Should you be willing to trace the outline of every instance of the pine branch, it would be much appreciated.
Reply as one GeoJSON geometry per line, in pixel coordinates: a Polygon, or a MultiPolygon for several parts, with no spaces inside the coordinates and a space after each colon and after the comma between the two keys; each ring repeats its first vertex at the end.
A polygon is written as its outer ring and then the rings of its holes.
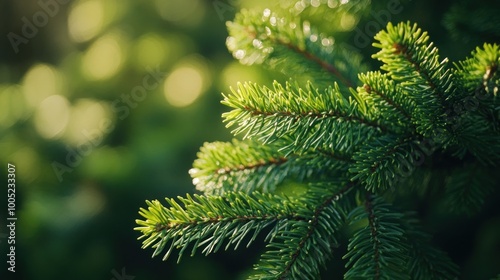
{"type": "Polygon", "coordinates": [[[478,47],[472,52],[470,57],[456,64],[455,63],[456,69],[455,75],[458,75],[458,80],[463,81],[462,85],[471,91],[475,90],[479,87],[482,87],[486,94],[496,96],[498,93],[498,89],[491,85],[498,81],[500,58],[500,46],[497,44],[489,44],[485,43],[482,48],[478,47]]]}
{"type": "Polygon", "coordinates": [[[239,85],[237,90],[233,90],[231,95],[226,96],[222,103],[235,109],[223,115],[228,126],[239,125],[232,133],[236,134],[245,133],[244,138],[252,138],[256,137],[265,144],[273,142],[281,138],[290,137],[290,145],[282,148],[284,154],[295,153],[300,153],[304,151],[319,148],[344,153],[351,153],[358,145],[371,137],[387,130],[375,121],[366,117],[358,110],[357,103],[352,100],[348,101],[340,94],[338,88],[330,88],[321,93],[309,83],[306,89],[287,83],[285,87],[275,82],[272,89],[251,84],[239,85]]]}
{"type": "Polygon", "coordinates": [[[309,178],[322,179],[332,176],[341,176],[346,173],[350,159],[332,153],[320,152],[309,152],[300,156],[293,154],[286,156],[278,150],[280,146],[272,145],[263,145],[259,142],[234,140],[230,143],[217,142],[205,144],[201,149],[190,173],[198,190],[202,191],[207,195],[221,195],[226,192],[230,191],[250,193],[254,191],[273,192],[286,180],[292,180],[296,182],[302,182],[309,178]]]}
{"type": "Polygon", "coordinates": [[[500,85],[500,74],[498,68],[500,64],[500,47],[497,45],[485,44],[482,49],[478,47],[473,53],[471,57],[465,60],[455,64],[456,68],[454,75],[458,88],[449,99],[455,105],[450,117],[454,122],[455,133],[458,143],[455,148],[455,154],[461,158],[470,152],[479,160],[484,164],[495,165],[500,159],[500,114],[498,114],[500,107],[500,98],[498,98],[498,89],[500,85]]]}
{"type": "Polygon", "coordinates": [[[487,44],[485,43],[482,48],[478,47],[472,53],[470,57],[454,65],[456,68],[454,73],[456,78],[457,83],[461,88],[453,98],[453,102],[461,102],[462,111],[476,111],[487,116],[492,115],[496,117],[496,122],[499,122],[499,116],[495,114],[496,107],[500,105],[499,91],[500,83],[500,46],[496,44],[487,44]],[[477,106],[480,108],[473,108],[477,106]]]}
{"type": "Polygon", "coordinates": [[[265,192],[273,191],[275,187],[291,174],[296,174],[297,177],[302,178],[306,176],[295,166],[290,166],[290,159],[286,157],[271,146],[262,145],[257,142],[234,140],[230,143],[217,142],[213,143],[207,143],[201,148],[190,172],[197,189],[208,195],[221,195],[227,191],[243,191],[249,193],[258,190],[265,192]]]}
{"type": "MultiPolygon", "coordinates": [[[[454,70],[448,69],[446,58],[442,61],[426,33],[411,23],[390,24],[375,36],[380,51],[373,56],[385,64],[380,68],[388,73],[372,72],[356,75],[363,68],[357,56],[350,57],[348,52],[337,47],[333,39],[320,32],[301,16],[324,12],[331,1],[296,1],[291,9],[274,13],[267,9],[260,13],[243,10],[228,26],[230,34],[226,45],[243,64],[262,64],[292,77],[285,85],[275,82],[271,88],[250,83],[240,84],[221,102],[233,110],[222,115],[228,127],[235,127],[232,132],[245,138],[228,143],[206,143],[201,149],[190,173],[197,188],[206,194],[167,199],[167,207],[156,201],[147,201],[148,208],[139,210],[143,220],[136,220],[144,247],[154,247],[153,257],[165,251],[164,260],[175,250],[179,250],[179,260],[187,249],[193,254],[201,247],[204,254],[239,246],[244,242],[249,246],[265,230],[268,244],[250,279],[317,279],[340,240],[340,234],[347,224],[353,232],[348,243],[346,279],[450,279],[458,275],[458,269],[444,253],[430,245],[430,236],[422,231],[414,219],[395,210],[382,196],[396,199],[408,192],[428,193],[446,183],[446,200],[451,210],[477,211],[499,180],[493,167],[500,162],[500,102],[498,97],[500,54],[500,46],[487,44],[473,52],[471,57],[457,64],[454,70]],[[442,172],[435,164],[464,164],[450,172],[442,172]],[[355,207],[351,190],[362,185],[356,194],[367,196],[355,207]],[[416,175],[407,177],[427,159],[426,166],[416,175]],[[354,90],[356,76],[364,84],[354,90]],[[477,101],[475,107],[466,108],[470,100],[477,101]],[[396,187],[409,191],[386,192],[396,187]]],[[[347,14],[352,3],[344,5],[337,13],[347,14]]]]}
{"type": "Polygon", "coordinates": [[[396,86],[396,83],[392,80],[386,74],[382,74],[377,71],[359,75],[359,79],[363,82],[363,86],[357,89],[359,96],[366,104],[371,116],[376,119],[380,119],[380,121],[384,126],[391,127],[393,131],[399,134],[403,134],[411,132],[415,129],[411,123],[415,121],[411,114],[415,109],[416,106],[412,99],[407,98],[407,96],[400,87],[396,86]]]}
{"type": "Polygon", "coordinates": [[[437,48],[433,47],[433,43],[428,43],[429,39],[427,32],[423,32],[416,24],[402,23],[395,26],[389,23],[386,30],[381,31],[374,38],[380,42],[372,44],[382,50],[371,57],[381,60],[385,64],[380,68],[386,71],[396,81],[410,98],[414,100],[416,107],[412,113],[415,117],[417,132],[428,138],[436,137],[444,143],[451,141],[451,136],[445,120],[445,99],[453,89],[453,83],[451,73],[447,68],[447,58],[440,62],[437,48]]]}
{"type": "MultiPolygon", "coordinates": [[[[308,206],[315,205],[314,208],[307,207],[300,210],[301,216],[308,217],[308,220],[296,221],[291,221],[291,227],[286,231],[281,232],[267,247],[268,251],[262,255],[261,259],[255,268],[258,272],[249,279],[319,279],[319,269],[324,266],[326,262],[331,256],[333,247],[337,247],[338,241],[339,231],[344,223],[345,217],[346,200],[339,200],[356,185],[353,183],[348,183],[343,188],[332,191],[331,186],[323,186],[319,185],[310,187],[304,198],[308,206]]],[[[334,184],[335,187],[340,184],[334,184]]]]}
{"type": "Polygon", "coordinates": [[[348,251],[344,258],[349,259],[346,265],[349,269],[344,275],[344,279],[410,279],[404,271],[404,266],[408,257],[404,231],[400,226],[403,219],[403,215],[392,210],[390,206],[380,198],[368,195],[364,205],[356,208],[349,213],[348,219],[353,227],[358,222],[366,221],[367,225],[354,233],[353,237],[349,240],[348,251]]]}
{"type": "Polygon", "coordinates": [[[240,193],[226,193],[224,197],[214,196],[187,195],[187,198],[177,197],[182,206],[175,199],[166,199],[169,208],[165,207],[158,201],[147,201],[148,209],[141,208],[139,213],[146,220],[135,220],[140,227],[134,228],[143,234],[139,239],[144,239],[142,248],[151,247],[155,248],[153,257],[165,250],[168,243],[170,243],[169,248],[164,256],[163,261],[168,258],[174,249],[180,249],[178,260],[179,262],[185,250],[192,246],[191,256],[195,253],[198,248],[204,246],[203,253],[207,255],[220,249],[226,241],[226,251],[231,245],[236,249],[246,237],[253,233],[247,243],[247,248],[262,230],[275,224],[274,228],[267,237],[271,238],[276,234],[276,230],[281,228],[290,221],[300,221],[306,219],[295,212],[299,208],[296,202],[282,197],[257,193],[251,195],[240,193]]]}
{"type": "Polygon", "coordinates": [[[423,154],[418,147],[418,143],[415,139],[411,138],[387,136],[379,138],[360,148],[353,156],[355,163],[350,166],[349,171],[354,175],[352,179],[362,181],[365,185],[367,190],[372,191],[383,191],[394,187],[398,181],[410,175],[417,166],[416,162],[418,162],[424,159],[423,154]]]}
{"type": "Polygon", "coordinates": [[[310,21],[312,26],[317,26],[321,32],[328,34],[339,34],[351,30],[352,26],[345,24],[345,19],[353,20],[353,25],[357,24],[361,16],[368,14],[371,7],[369,0],[349,1],[334,1],[322,0],[316,1],[306,0],[308,1],[300,0],[296,1],[280,1],[284,9],[290,10],[293,15],[299,16],[303,19],[310,21]]]}
{"type": "Polygon", "coordinates": [[[253,11],[243,10],[235,17],[234,21],[227,24],[230,36],[227,40],[227,47],[240,62],[247,65],[258,64],[263,64],[272,69],[283,72],[286,76],[294,78],[303,82],[311,81],[319,86],[326,87],[338,82],[344,93],[346,88],[355,86],[357,72],[352,70],[363,68],[358,54],[334,46],[333,37],[327,37],[311,28],[309,22],[302,22],[300,18],[292,15],[286,11],[281,11],[282,16],[267,9],[260,14],[253,11]]]}
{"type": "Polygon", "coordinates": [[[407,214],[403,220],[403,224],[409,247],[408,263],[407,266],[412,279],[419,280],[435,279],[440,280],[458,279],[459,271],[458,267],[451,260],[446,253],[431,245],[431,236],[423,232],[417,220],[413,216],[413,214],[407,214]]]}
{"type": "Polygon", "coordinates": [[[446,208],[453,212],[461,214],[473,214],[479,211],[483,205],[486,197],[494,191],[498,177],[492,174],[496,174],[493,169],[485,167],[477,163],[476,163],[454,170],[447,179],[445,187],[445,202],[446,208]]]}

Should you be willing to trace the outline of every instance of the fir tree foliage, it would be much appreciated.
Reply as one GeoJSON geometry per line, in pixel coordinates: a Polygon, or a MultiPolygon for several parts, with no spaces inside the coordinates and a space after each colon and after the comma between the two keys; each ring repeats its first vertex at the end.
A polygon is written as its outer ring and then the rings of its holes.
{"type": "MultiPolygon", "coordinates": [[[[229,24],[228,48],[241,63],[262,65],[281,72],[290,78],[286,83],[275,82],[270,86],[246,82],[224,94],[223,104],[231,109],[223,115],[224,122],[241,141],[206,143],[201,149],[190,173],[200,194],[166,200],[165,205],[156,200],[147,202],[147,207],[139,210],[143,219],[137,222],[144,248],[154,247],[153,256],[163,254],[165,260],[176,250],[179,258],[188,250],[193,255],[199,248],[205,255],[224,249],[250,245],[264,232],[267,245],[250,279],[317,279],[339,246],[347,246],[345,279],[454,279],[459,270],[446,254],[431,244],[431,237],[419,225],[414,215],[399,210],[392,203],[403,192],[426,193],[429,184],[414,179],[413,171],[428,178],[439,176],[439,167],[444,157],[460,163],[450,167],[442,187],[443,201],[451,210],[470,214],[479,209],[500,180],[493,170],[500,161],[500,126],[499,82],[500,47],[495,44],[485,44],[473,51],[470,57],[452,65],[441,57],[426,33],[413,23],[390,24],[375,36],[374,46],[380,49],[373,57],[384,63],[379,71],[366,72],[357,54],[348,55],[334,43],[333,37],[326,36],[301,17],[304,10],[311,16],[311,6],[296,6],[273,12],[269,8],[259,12],[243,10],[229,24]]],[[[320,15],[332,7],[318,6],[320,15]]]]}
{"type": "Polygon", "coordinates": [[[368,116],[363,116],[356,103],[352,97],[348,100],[342,97],[338,87],[329,87],[322,93],[309,82],[304,89],[289,83],[283,86],[275,81],[272,89],[250,84],[240,85],[237,91],[233,91],[232,95],[226,96],[222,104],[235,109],[222,115],[229,126],[238,125],[232,132],[236,135],[244,132],[244,138],[255,138],[264,144],[273,142],[279,139],[288,138],[293,142],[289,145],[281,149],[286,153],[297,152],[295,153],[322,148],[343,153],[351,153],[356,146],[360,145],[361,141],[385,129],[368,116]]]}
{"type": "Polygon", "coordinates": [[[234,139],[231,143],[221,142],[205,143],[198,154],[198,159],[196,159],[190,172],[197,189],[208,195],[221,195],[229,191],[242,191],[248,193],[255,191],[276,193],[278,187],[285,182],[292,180],[298,182],[320,180],[330,177],[338,176],[347,171],[348,163],[347,159],[325,152],[309,152],[301,155],[293,154],[287,156],[279,150],[280,146],[273,144],[263,145],[259,142],[249,140],[245,141],[234,139]],[[316,166],[325,166],[321,170],[316,166]]]}
{"type": "Polygon", "coordinates": [[[362,64],[360,55],[335,46],[333,37],[321,33],[311,27],[310,22],[290,13],[282,16],[266,8],[261,13],[254,10],[242,10],[235,18],[233,22],[228,23],[228,28],[230,35],[227,40],[228,49],[232,52],[234,57],[242,63],[247,65],[260,64],[282,72],[287,76],[303,81],[313,81],[316,86],[322,88],[332,85],[332,80],[337,82],[344,92],[348,92],[348,88],[356,85],[358,72],[353,69],[366,70],[366,66],[362,64]]]}
{"type": "Polygon", "coordinates": [[[388,203],[383,202],[381,198],[368,195],[365,202],[350,212],[349,221],[355,223],[361,220],[366,220],[368,225],[355,232],[349,241],[348,252],[344,257],[349,259],[346,266],[351,268],[345,275],[345,279],[371,278],[380,279],[410,279],[409,274],[404,272],[405,265],[408,260],[406,244],[403,241],[405,232],[401,227],[401,222],[403,219],[403,215],[394,211],[390,211],[388,203]]]}

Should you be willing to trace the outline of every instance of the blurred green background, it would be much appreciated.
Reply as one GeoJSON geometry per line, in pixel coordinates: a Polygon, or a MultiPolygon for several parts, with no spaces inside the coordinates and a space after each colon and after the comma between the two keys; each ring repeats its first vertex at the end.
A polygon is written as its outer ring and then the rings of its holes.
{"type": "MultiPolygon", "coordinates": [[[[221,94],[238,81],[254,81],[265,85],[283,77],[260,68],[239,65],[224,46],[227,35],[225,24],[242,7],[264,6],[265,1],[203,0],[76,0],[0,1],[0,115],[0,178],[6,182],[8,163],[16,164],[16,277],[6,270],[6,196],[1,197],[0,242],[0,279],[244,279],[263,246],[259,243],[246,250],[222,252],[206,257],[199,254],[194,257],[185,256],[178,266],[174,257],[163,263],[159,257],[151,259],[152,249],[141,250],[137,232],[133,231],[139,207],[145,207],[145,199],[160,199],[194,192],[188,172],[199,148],[205,141],[228,140],[232,138],[219,117],[226,109],[220,104],[221,94]]],[[[400,13],[390,15],[393,22],[412,20],[430,32],[431,38],[441,50],[441,54],[455,60],[465,57],[477,45],[498,40],[499,33],[472,32],[455,35],[446,29],[443,19],[452,9],[462,10],[451,1],[442,1],[438,6],[430,1],[396,1],[401,8],[400,13]]],[[[376,51],[371,45],[356,43],[356,27],[367,35],[371,43],[375,29],[385,27],[384,19],[378,19],[377,12],[386,9],[389,1],[349,10],[333,23],[326,20],[317,22],[324,29],[339,32],[337,39],[362,52],[373,70],[379,65],[368,57],[376,51]]],[[[474,275],[483,261],[496,262],[500,221],[486,215],[482,221],[497,230],[482,229],[485,236],[466,233],[463,249],[451,256],[465,268],[465,275],[474,275]],[[485,245],[482,238],[490,238],[485,245]]],[[[348,1],[302,1],[311,5],[324,2],[334,7],[348,1]]],[[[474,1],[473,8],[488,7],[488,2],[474,1]]],[[[456,243],[442,242],[446,250],[454,248],[456,243]]],[[[475,220],[469,219],[471,227],[481,227],[475,220]]],[[[456,20],[457,26],[468,26],[456,20]]],[[[331,276],[332,268],[324,276],[331,276]]],[[[342,263],[335,265],[340,270],[342,263]]]]}

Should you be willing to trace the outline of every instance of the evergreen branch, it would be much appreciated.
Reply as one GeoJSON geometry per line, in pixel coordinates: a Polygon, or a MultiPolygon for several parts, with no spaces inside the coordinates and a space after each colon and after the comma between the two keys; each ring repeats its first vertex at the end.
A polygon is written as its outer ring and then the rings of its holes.
{"type": "Polygon", "coordinates": [[[284,17],[265,9],[262,13],[258,14],[252,11],[244,10],[237,14],[233,22],[228,23],[229,36],[227,42],[227,47],[240,62],[247,65],[258,64],[263,64],[270,68],[283,72],[287,76],[295,78],[303,82],[310,81],[325,87],[331,85],[336,81],[341,85],[342,89],[346,89],[355,85],[357,72],[353,70],[363,68],[359,54],[339,48],[334,47],[334,42],[333,38],[319,34],[312,30],[308,22],[302,22],[300,18],[292,15],[287,11],[281,11],[284,17]]]}
{"type": "Polygon", "coordinates": [[[328,34],[337,34],[342,33],[352,28],[352,26],[345,26],[345,18],[348,17],[354,21],[353,24],[357,24],[363,14],[368,14],[370,7],[370,0],[348,1],[335,1],[321,0],[317,1],[305,0],[299,0],[297,1],[282,1],[281,5],[290,10],[292,14],[299,16],[303,19],[310,21],[312,26],[317,26],[321,28],[321,32],[328,34]]]}
{"type": "Polygon", "coordinates": [[[272,145],[263,145],[259,142],[249,141],[240,141],[235,139],[230,143],[217,142],[205,144],[201,149],[190,173],[198,190],[202,191],[207,195],[221,195],[226,192],[230,191],[250,193],[254,191],[269,192],[274,192],[285,180],[289,179],[294,181],[301,182],[309,178],[321,178],[335,175],[340,176],[347,171],[347,166],[349,159],[336,154],[323,152],[308,152],[301,156],[293,154],[286,156],[278,150],[280,146],[272,145]]]}
{"type": "Polygon", "coordinates": [[[417,220],[415,219],[413,214],[408,214],[404,220],[403,218],[403,224],[409,247],[408,263],[407,265],[411,279],[420,280],[434,279],[439,280],[457,279],[459,272],[458,267],[451,260],[446,253],[431,245],[431,236],[423,231],[417,220]]]}
{"type": "Polygon", "coordinates": [[[248,141],[239,141],[235,139],[230,143],[217,142],[213,143],[207,143],[201,148],[190,172],[197,189],[208,195],[221,195],[227,191],[243,191],[249,193],[258,190],[265,192],[270,192],[291,173],[303,178],[306,174],[298,174],[301,170],[297,170],[295,166],[290,166],[289,159],[279,152],[274,147],[261,145],[260,143],[248,141]]]}
{"type": "Polygon", "coordinates": [[[329,63],[326,61],[322,60],[317,56],[311,53],[301,49],[297,46],[284,41],[278,40],[277,43],[281,44],[289,49],[302,56],[308,60],[313,62],[320,66],[324,70],[330,73],[337,78],[340,84],[344,85],[348,87],[352,87],[355,85],[351,81],[347,80],[334,65],[329,63]]]}
{"type": "Polygon", "coordinates": [[[435,133],[441,133],[444,141],[450,141],[449,129],[445,120],[446,95],[450,95],[454,88],[451,72],[446,69],[447,59],[440,62],[437,48],[433,47],[432,43],[428,43],[429,38],[427,32],[423,32],[415,23],[412,27],[409,23],[401,23],[395,26],[388,22],[387,31],[380,31],[374,38],[380,42],[372,44],[381,49],[374,57],[385,63],[380,69],[387,70],[389,74],[415,102],[416,107],[412,115],[416,116],[417,131],[426,137],[436,137],[435,133]]]}
{"type": "Polygon", "coordinates": [[[456,64],[454,73],[456,78],[456,83],[460,85],[462,90],[456,92],[461,94],[454,97],[453,101],[465,103],[468,99],[472,99],[487,111],[486,115],[493,113],[495,109],[500,103],[500,98],[498,98],[500,85],[500,46],[496,44],[487,44],[485,43],[482,48],[478,47],[472,53],[470,57],[456,64]]]}
{"type": "Polygon", "coordinates": [[[291,226],[290,230],[282,232],[267,246],[268,251],[262,255],[261,259],[255,268],[258,272],[249,279],[319,279],[319,268],[323,266],[330,257],[332,253],[332,247],[338,246],[338,232],[344,223],[345,217],[346,200],[340,201],[341,197],[351,190],[357,184],[351,182],[347,184],[342,188],[332,192],[331,187],[319,185],[310,187],[304,198],[306,205],[316,205],[311,209],[309,208],[301,209],[301,216],[310,217],[306,220],[296,221],[290,221],[291,226]]]}
{"type": "Polygon", "coordinates": [[[453,212],[460,213],[472,214],[479,211],[488,195],[494,191],[496,184],[496,180],[498,176],[492,175],[496,173],[491,168],[487,168],[477,163],[475,163],[455,170],[450,174],[446,181],[445,190],[445,202],[446,208],[453,212]]]}
{"type": "Polygon", "coordinates": [[[406,242],[404,234],[404,230],[400,227],[403,219],[403,215],[399,213],[392,211],[391,207],[379,197],[368,195],[363,206],[359,206],[350,212],[347,218],[353,226],[361,222],[367,223],[367,225],[355,232],[349,241],[347,254],[342,258],[349,259],[346,265],[349,269],[344,275],[344,279],[410,279],[404,272],[404,266],[408,258],[406,242]]]}
{"type": "MultiPolygon", "coordinates": [[[[364,70],[360,58],[336,46],[334,39],[318,32],[302,15],[313,15],[316,4],[322,6],[317,12],[322,13],[332,2],[321,1],[294,1],[293,7],[279,15],[266,8],[261,14],[243,10],[229,24],[228,49],[244,64],[262,64],[292,77],[285,85],[274,82],[272,88],[249,83],[239,84],[221,102],[232,110],[222,115],[228,127],[236,126],[232,132],[248,140],[208,143],[202,147],[190,173],[197,188],[206,194],[168,199],[166,207],[156,201],[147,201],[148,208],[139,210],[144,220],[136,220],[144,247],[154,247],[153,257],[165,251],[164,260],[175,250],[179,250],[179,260],[187,249],[193,254],[200,248],[207,254],[232,247],[237,248],[244,241],[250,246],[261,232],[268,231],[264,241],[269,242],[251,279],[317,279],[340,239],[340,234],[347,223],[353,233],[347,245],[345,279],[449,279],[458,275],[458,269],[444,253],[430,245],[430,236],[422,231],[413,218],[395,211],[380,195],[384,194],[397,200],[405,191],[385,192],[390,188],[399,187],[423,193],[445,184],[445,201],[450,209],[470,213],[478,210],[499,179],[492,167],[500,163],[500,99],[497,94],[500,83],[500,47],[496,44],[486,44],[472,53],[471,57],[457,64],[453,70],[447,68],[447,59],[441,60],[427,33],[411,23],[392,24],[376,35],[378,53],[373,56],[385,64],[380,68],[388,73],[372,72],[356,75],[364,70]],[[431,159],[433,163],[456,164],[450,156],[458,157],[463,164],[451,172],[442,172],[434,165],[404,181],[439,145],[442,153],[431,159]],[[355,208],[348,193],[360,184],[365,187],[356,193],[367,195],[355,208]],[[354,90],[356,76],[364,84],[354,90]],[[432,139],[430,147],[422,147],[423,143],[432,139]],[[475,107],[467,107],[472,99],[475,107]]],[[[347,14],[354,3],[348,1],[337,14],[347,14]]]]}
{"type": "Polygon", "coordinates": [[[364,83],[363,87],[358,87],[358,94],[367,104],[367,108],[376,119],[381,119],[385,126],[391,127],[395,127],[398,129],[392,129],[402,134],[409,132],[409,129],[413,130],[413,127],[409,127],[414,120],[410,113],[414,111],[415,105],[412,99],[407,98],[407,96],[400,87],[396,86],[395,82],[389,78],[387,74],[382,74],[377,71],[359,75],[359,79],[364,83]]]}
{"type": "Polygon", "coordinates": [[[272,89],[251,84],[238,85],[238,90],[232,90],[232,95],[226,96],[222,103],[235,109],[227,113],[222,114],[228,127],[236,124],[240,127],[233,130],[234,135],[245,132],[245,138],[252,138],[256,137],[265,144],[287,137],[291,138],[290,145],[282,148],[285,153],[299,153],[308,150],[321,148],[346,153],[352,152],[358,144],[388,129],[363,115],[358,108],[357,103],[352,100],[347,101],[339,92],[337,88],[329,88],[322,94],[309,83],[306,89],[287,83],[285,87],[275,82],[272,89]]]}
{"type": "Polygon", "coordinates": [[[464,158],[467,153],[471,154],[484,165],[497,165],[500,160],[500,131],[495,129],[495,123],[484,116],[480,114],[475,114],[472,112],[464,112],[459,119],[459,126],[456,128],[455,133],[458,144],[455,148],[454,154],[460,158],[464,158]]]}
{"type": "Polygon", "coordinates": [[[456,154],[462,157],[468,152],[472,153],[477,159],[486,164],[496,164],[500,159],[500,116],[499,112],[500,100],[497,95],[500,84],[500,74],[498,68],[500,64],[500,45],[484,44],[483,48],[478,48],[472,52],[472,56],[463,61],[455,64],[456,68],[454,77],[459,88],[450,98],[455,105],[452,118],[455,120],[455,133],[458,140],[457,150],[456,154]]]}
{"type": "Polygon", "coordinates": [[[349,171],[354,175],[353,180],[361,180],[365,185],[367,190],[372,191],[382,191],[395,186],[399,179],[406,177],[411,174],[417,165],[416,162],[423,160],[424,155],[419,149],[417,145],[418,142],[411,138],[387,136],[388,137],[381,137],[372,142],[368,143],[360,148],[353,156],[355,163],[350,166],[349,171]]]}
{"type": "MultiPolygon", "coordinates": [[[[165,207],[158,201],[147,201],[148,209],[141,208],[139,213],[146,220],[135,220],[138,225],[135,229],[142,233],[141,239],[145,238],[142,248],[151,247],[155,248],[153,256],[160,254],[170,242],[170,246],[163,258],[165,261],[169,256],[174,248],[180,249],[178,262],[187,248],[192,246],[191,256],[195,253],[198,248],[204,246],[203,253],[208,254],[217,251],[227,240],[226,251],[232,244],[236,249],[249,233],[253,232],[247,244],[247,248],[262,230],[274,224],[276,228],[282,228],[284,224],[290,221],[301,221],[306,218],[299,215],[294,211],[299,208],[294,201],[282,197],[257,193],[251,195],[240,193],[226,193],[225,197],[215,196],[206,196],[194,195],[194,198],[189,195],[185,198],[177,197],[182,206],[175,199],[166,199],[169,208],[165,207]]],[[[271,239],[275,231],[271,231],[271,239]]]]}

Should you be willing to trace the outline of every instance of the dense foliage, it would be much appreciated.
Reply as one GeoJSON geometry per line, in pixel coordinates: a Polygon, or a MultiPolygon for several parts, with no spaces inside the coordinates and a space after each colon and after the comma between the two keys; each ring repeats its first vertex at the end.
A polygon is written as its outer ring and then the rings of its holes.
{"type": "Polygon", "coordinates": [[[241,243],[249,247],[263,232],[267,246],[249,279],[317,279],[339,246],[347,246],[344,279],[452,279],[459,276],[459,269],[447,255],[431,243],[431,237],[419,224],[415,209],[399,202],[411,196],[424,198],[434,193],[437,203],[448,204],[448,210],[471,215],[480,210],[486,198],[500,184],[500,175],[494,170],[500,162],[500,101],[498,89],[500,84],[500,45],[486,43],[478,47],[464,60],[454,63],[442,58],[426,32],[413,23],[387,24],[386,28],[375,35],[373,46],[380,50],[372,56],[383,64],[378,71],[368,71],[356,50],[339,47],[340,43],[314,28],[314,18],[341,11],[343,6],[335,7],[323,3],[317,7],[282,7],[275,12],[269,10],[242,10],[228,26],[227,47],[242,64],[260,64],[285,74],[288,80],[267,86],[248,82],[240,84],[224,95],[222,103],[232,110],[223,114],[224,121],[241,140],[207,143],[201,149],[190,173],[196,188],[204,194],[168,199],[165,205],[156,200],[147,202],[148,208],[139,210],[143,220],[136,220],[145,247],[154,247],[154,256],[164,254],[164,260],[178,249],[180,258],[187,249],[193,255],[200,247],[205,255],[223,248],[238,248],[241,243]]]}

